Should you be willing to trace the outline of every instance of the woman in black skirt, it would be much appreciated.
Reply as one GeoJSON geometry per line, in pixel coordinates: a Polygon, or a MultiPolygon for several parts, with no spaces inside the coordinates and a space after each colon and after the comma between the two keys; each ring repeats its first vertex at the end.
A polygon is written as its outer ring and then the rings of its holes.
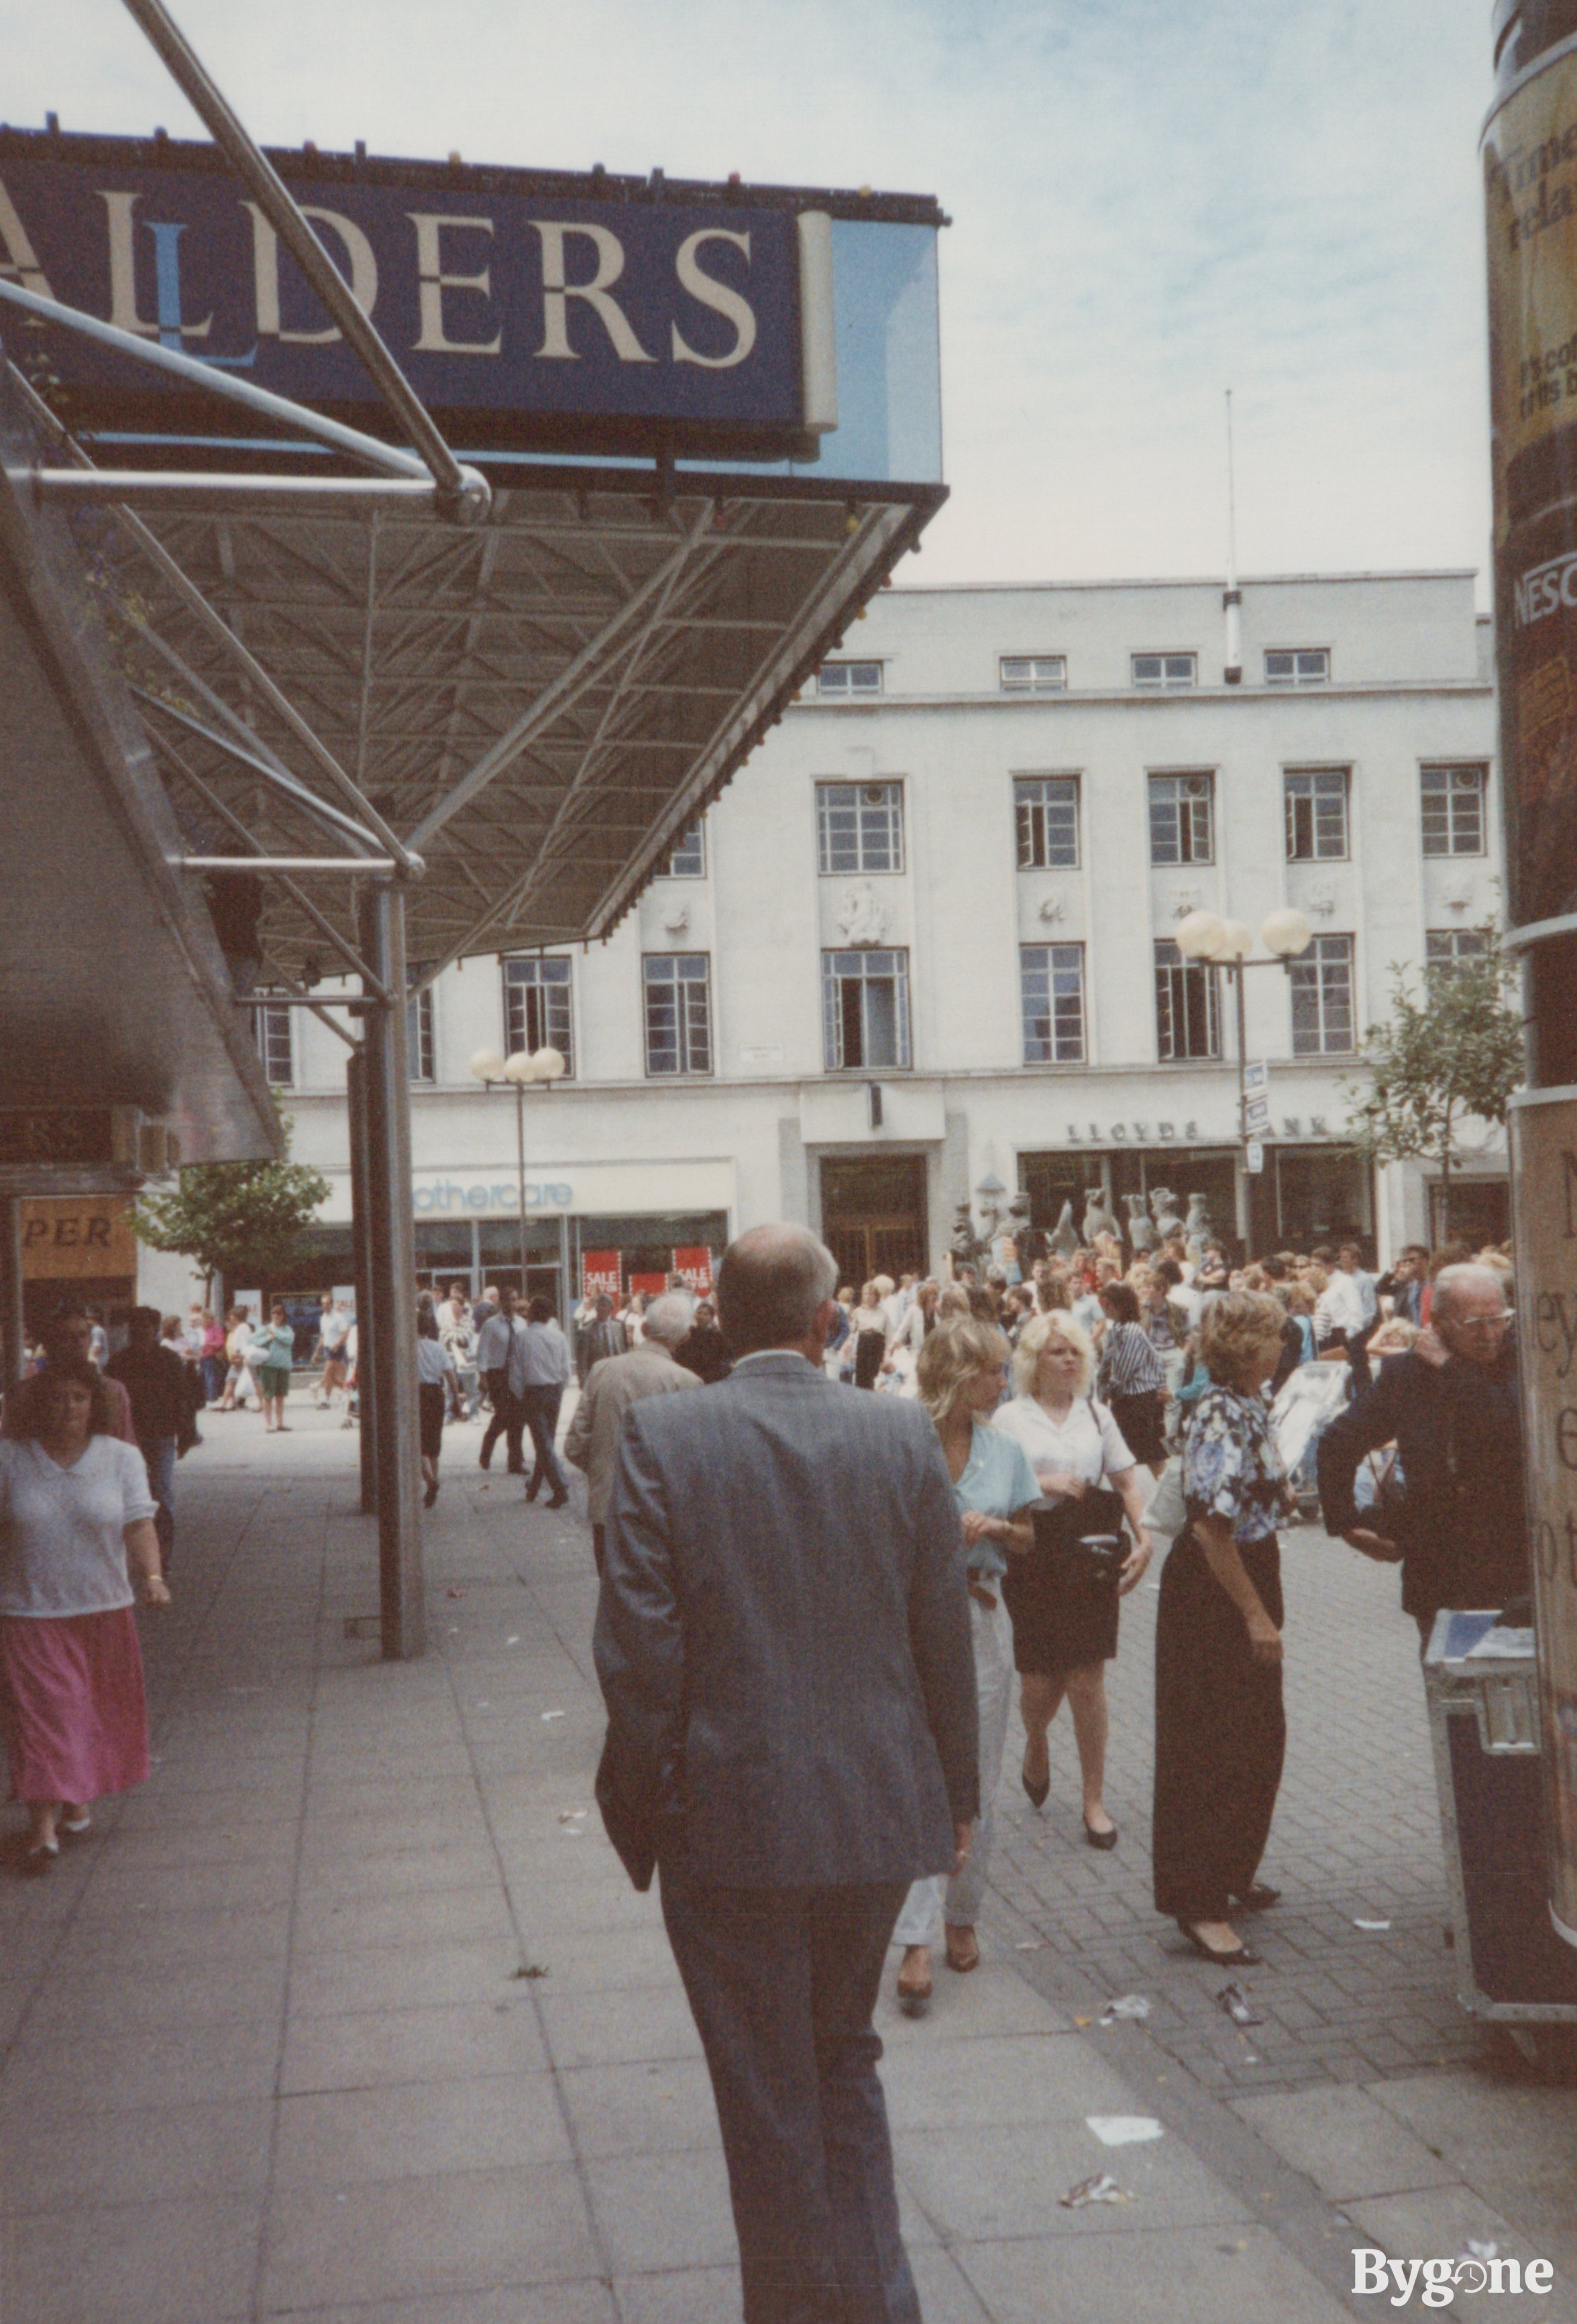
{"type": "Polygon", "coordinates": [[[1165,1369],[1156,1347],[1142,1323],[1139,1296],[1130,1283],[1112,1280],[1102,1288],[1098,1296],[1107,1320],[1102,1335],[1098,1392],[1110,1406],[1118,1428],[1136,1461],[1145,1462],[1157,1479],[1166,1462],[1165,1428],[1165,1369]]]}
{"type": "Polygon", "coordinates": [[[1197,1952],[1218,1966],[1251,1966],[1259,1958],[1230,1924],[1231,1910],[1265,1910],[1278,1895],[1256,1877],[1271,1824],[1285,1750],[1279,1563],[1276,1525],[1291,1503],[1262,1392],[1279,1356],[1283,1315],[1277,1300],[1246,1290],[1227,1295],[1207,1308],[1201,1329],[1201,1351],[1213,1383],[1196,1403],[1184,1450],[1183,1485],[1188,1520],[1163,1567],[1157,1633],[1156,1770],[1153,1830],[1154,1895],[1157,1910],[1174,1918],[1197,1952]]]}

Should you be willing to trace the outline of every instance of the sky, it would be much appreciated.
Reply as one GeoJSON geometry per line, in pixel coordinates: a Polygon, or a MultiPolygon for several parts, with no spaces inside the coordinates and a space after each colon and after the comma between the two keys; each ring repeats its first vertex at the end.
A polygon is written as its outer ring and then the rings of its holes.
{"type": "MultiPolygon", "coordinates": [[[[359,135],[374,152],[701,177],[936,193],[953,221],[940,244],[945,469],[953,497],[898,578],[926,583],[1219,574],[1227,555],[1224,389],[1234,394],[1239,562],[1244,574],[1487,566],[1489,518],[1481,206],[1476,144],[1490,91],[1489,0],[173,0],[173,14],[261,141],[346,149],[359,135]]],[[[135,25],[115,0],[0,0],[9,122],[125,134],[202,134],[135,25]]]]}

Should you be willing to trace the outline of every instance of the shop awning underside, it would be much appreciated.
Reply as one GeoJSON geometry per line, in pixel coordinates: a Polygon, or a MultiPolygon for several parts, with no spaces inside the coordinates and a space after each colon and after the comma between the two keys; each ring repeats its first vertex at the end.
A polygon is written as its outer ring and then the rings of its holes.
{"type": "MultiPolygon", "coordinates": [[[[73,511],[79,539],[103,577],[142,714],[192,856],[309,857],[401,848],[421,862],[404,866],[408,956],[426,975],[463,954],[596,938],[609,933],[682,831],[717,793],[920,530],[943,494],[938,486],[819,487],[795,479],[680,474],[665,491],[651,475],[540,468],[525,483],[494,484],[491,509],[471,523],[383,507],[373,516],[337,503],[229,505],[194,475],[165,503],[140,496],[135,517],[104,505],[73,511]],[[342,838],[324,808],[360,827],[342,838]]],[[[341,872],[305,871],[265,883],[263,980],[306,984],[343,972],[355,936],[353,880],[341,872]]]]}

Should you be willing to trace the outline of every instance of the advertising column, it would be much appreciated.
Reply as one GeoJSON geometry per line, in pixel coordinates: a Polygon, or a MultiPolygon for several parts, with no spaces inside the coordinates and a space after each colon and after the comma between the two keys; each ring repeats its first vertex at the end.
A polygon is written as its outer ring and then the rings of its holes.
{"type": "Polygon", "coordinates": [[[1567,0],[1499,0],[1496,11],[1498,89],[1482,141],[1487,219],[1496,603],[1509,943],[1525,956],[1530,1089],[1512,1105],[1511,1151],[1519,1345],[1540,1679],[1552,1916],[1563,1937],[1577,1946],[1577,8],[1567,0]]]}

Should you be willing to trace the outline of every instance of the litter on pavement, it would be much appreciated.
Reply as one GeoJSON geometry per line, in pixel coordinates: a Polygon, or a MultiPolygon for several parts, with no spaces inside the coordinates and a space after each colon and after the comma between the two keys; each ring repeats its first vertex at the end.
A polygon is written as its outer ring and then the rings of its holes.
{"type": "Polygon", "coordinates": [[[1093,2116],[1086,2118],[1087,2125],[1102,2144],[1113,2147],[1157,2140],[1164,2135],[1163,2126],[1155,2118],[1132,2116],[1093,2116]]]}
{"type": "Polygon", "coordinates": [[[1380,1920],[1356,1918],[1353,1924],[1358,1930],[1372,1932],[1385,1932],[1390,1929],[1391,1923],[1388,1919],[1380,1920]]]}
{"type": "Polygon", "coordinates": [[[551,1711],[543,1712],[540,1716],[544,1723],[563,1719],[567,1714],[561,1711],[551,1711]]]}
{"type": "Polygon", "coordinates": [[[1233,1981],[1225,1986],[1217,1997],[1217,2006],[1239,2026],[1259,2025],[1264,2023],[1262,2015],[1255,2011],[1240,1987],[1233,1981]]]}
{"type": "Polygon", "coordinates": [[[1120,2021],[1145,2021],[1150,2015],[1151,2006],[1148,1997],[1136,1994],[1128,1994],[1111,2000],[1101,2012],[1099,2022],[1103,2028],[1120,2021]]]}
{"type": "Polygon", "coordinates": [[[1061,2207],[1073,2209],[1093,2203],[1120,2203],[1133,2200],[1131,2194],[1121,2188],[1109,2173],[1099,2173],[1079,2181],[1059,2199],[1061,2207]]]}

